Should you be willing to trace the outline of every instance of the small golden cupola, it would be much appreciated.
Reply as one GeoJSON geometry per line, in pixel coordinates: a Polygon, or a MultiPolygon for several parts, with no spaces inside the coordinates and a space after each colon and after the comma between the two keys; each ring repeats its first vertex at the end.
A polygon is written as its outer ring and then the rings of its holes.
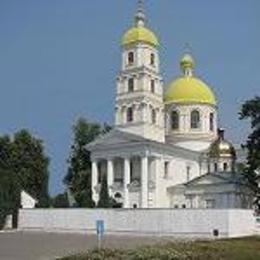
{"type": "Polygon", "coordinates": [[[209,152],[208,153],[210,165],[209,164],[210,170],[210,172],[233,172],[235,171],[234,164],[235,166],[236,155],[236,151],[234,147],[231,142],[227,141],[224,137],[224,129],[218,129],[218,136],[217,140],[213,142],[209,148],[209,152]]]}

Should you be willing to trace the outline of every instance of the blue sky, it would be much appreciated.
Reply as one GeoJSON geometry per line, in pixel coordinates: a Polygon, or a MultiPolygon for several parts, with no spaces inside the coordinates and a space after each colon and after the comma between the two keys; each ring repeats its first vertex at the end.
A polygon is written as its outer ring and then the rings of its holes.
{"type": "MultiPolygon", "coordinates": [[[[0,7],[0,133],[12,133],[21,128],[27,128],[45,141],[47,155],[51,158],[50,173],[50,190],[52,195],[63,190],[62,179],[67,169],[66,159],[69,155],[69,149],[72,139],[71,126],[77,117],[82,116],[92,120],[113,123],[113,106],[115,90],[115,79],[120,67],[120,39],[124,31],[131,25],[136,7],[136,0],[94,0],[0,0],[0,7]]],[[[248,131],[247,122],[238,121],[238,111],[242,102],[260,93],[260,15],[260,0],[220,0],[216,1],[196,0],[146,0],[146,9],[150,26],[157,33],[161,41],[161,68],[165,83],[179,75],[179,60],[186,42],[190,43],[197,63],[196,74],[201,77],[213,87],[219,99],[220,124],[226,129],[228,138],[237,143],[242,143],[248,131]]]]}

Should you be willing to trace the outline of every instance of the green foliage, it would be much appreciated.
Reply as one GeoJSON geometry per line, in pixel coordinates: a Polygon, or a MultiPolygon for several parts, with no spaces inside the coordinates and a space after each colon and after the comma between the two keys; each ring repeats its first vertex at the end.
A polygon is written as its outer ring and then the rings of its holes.
{"type": "Polygon", "coordinates": [[[45,204],[48,199],[48,169],[49,159],[45,156],[44,151],[43,144],[42,140],[38,139],[34,137],[26,130],[21,130],[14,135],[13,148],[13,164],[14,170],[19,176],[19,182],[22,189],[23,189],[39,201],[39,204],[45,204]]]}
{"type": "Polygon", "coordinates": [[[52,207],[57,208],[67,208],[69,207],[69,203],[67,193],[65,192],[66,193],[62,193],[55,196],[52,200],[52,207]]]}
{"type": "MultiPolygon", "coordinates": [[[[17,211],[18,206],[19,208],[20,202],[20,192],[19,187],[17,183],[17,180],[13,172],[6,170],[1,169],[0,174],[0,229],[2,229],[4,225],[5,221],[7,215],[10,214],[16,215],[17,211]]],[[[16,218],[13,218],[15,221],[16,222],[16,218]]]]}
{"type": "Polygon", "coordinates": [[[101,187],[99,199],[97,206],[97,207],[102,208],[112,208],[113,206],[113,201],[111,197],[109,196],[108,189],[107,180],[104,175],[101,182],[101,187]]]}
{"type": "Polygon", "coordinates": [[[99,135],[107,133],[111,128],[107,124],[102,125],[95,123],[90,122],[83,118],[79,118],[73,126],[73,134],[74,138],[71,148],[70,156],[68,160],[69,165],[68,172],[64,180],[64,182],[70,189],[79,207],[94,207],[95,205],[92,199],[91,180],[91,163],[90,152],[86,149],[86,145],[93,141],[99,135]]]}
{"type": "MultiPolygon", "coordinates": [[[[256,170],[260,168],[260,97],[256,96],[256,97],[252,99],[245,102],[242,106],[240,113],[240,119],[249,119],[251,124],[251,132],[248,137],[245,146],[248,151],[247,161],[247,165],[245,169],[245,175],[250,185],[258,198],[256,203],[259,203],[260,192],[256,182],[256,170]]],[[[260,209],[260,203],[259,206],[260,209]]]]}
{"type": "MultiPolygon", "coordinates": [[[[0,137],[0,212],[0,221],[3,225],[3,220],[7,214],[12,214],[17,217],[17,212],[20,205],[20,194],[21,190],[24,190],[39,201],[47,204],[48,200],[48,159],[44,154],[42,141],[33,137],[27,130],[21,130],[14,135],[13,140],[8,136],[4,136],[0,137]]],[[[15,224],[17,221],[16,217],[13,218],[15,224]]]]}

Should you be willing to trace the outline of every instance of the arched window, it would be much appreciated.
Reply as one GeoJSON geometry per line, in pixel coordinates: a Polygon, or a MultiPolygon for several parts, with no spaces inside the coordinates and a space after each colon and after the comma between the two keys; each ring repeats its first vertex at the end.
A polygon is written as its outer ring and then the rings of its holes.
{"type": "Polygon", "coordinates": [[[134,53],[133,52],[129,52],[128,55],[128,65],[132,65],[134,62],[134,53]]]}
{"type": "Polygon", "coordinates": [[[150,65],[154,65],[155,63],[155,57],[154,53],[151,53],[150,58],[150,65]]]}
{"type": "Polygon", "coordinates": [[[153,124],[156,124],[157,118],[157,114],[155,109],[152,109],[151,114],[151,120],[153,124]]]}
{"type": "Polygon", "coordinates": [[[216,163],[214,163],[214,172],[217,172],[218,170],[218,164],[216,163]]]}
{"type": "Polygon", "coordinates": [[[164,163],[164,178],[167,179],[169,174],[169,163],[170,162],[166,161],[164,163]]]}
{"type": "Polygon", "coordinates": [[[190,180],[190,172],[191,168],[192,167],[188,166],[186,168],[186,179],[188,183],[190,180]]]}
{"type": "Polygon", "coordinates": [[[228,169],[228,164],[225,162],[223,165],[223,170],[226,172],[228,169]]]}
{"type": "Polygon", "coordinates": [[[210,113],[209,120],[209,125],[210,131],[214,131],[214,114],[212,113],[210,113]]]}
{"type": "Polygon", "coordinates": [[[196,129],[200,127],[200,115],[199,111],[195,110],[194,109],[191,113],[191,127],[192,129],[196,129]]]}
{"type": "Polygon", "coordinates": [[[130,106],[127,110],[127,122],[132,122],[133,120],[133,108],[131,107],[130,106]]]}
{"type": "Polygon", "coordinates": [[[133,92],[134,90],[134,78],[130,78],[129,80],[128,78],[128,92],[133,92]]]}
{"type": "Polygon", "coordinates": [[[151,80],[150,84],[151,88],[151,92],[154,93],[155,93],[155,80],[151,80]]]}
{"type": "Polygon", "coordinates": [[[171,116],[171,127],[174,131],[175,130],[179,129],[179,113],[176,111],[172,111],[171,116]]]}

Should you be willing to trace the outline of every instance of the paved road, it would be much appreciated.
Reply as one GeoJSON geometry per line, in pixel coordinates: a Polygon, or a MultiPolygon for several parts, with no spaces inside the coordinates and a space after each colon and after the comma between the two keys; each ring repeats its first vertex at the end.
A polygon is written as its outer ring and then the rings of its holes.
{"type": "MultiPolygon", "coordinates": [[[[9,232],[7,233],[0,233],[0,260],[45,260],[54,259],[58,257],[81,252],[85,250],[95,248],[97,245],[96,235],[61,233],[60,234],[54,233],[30,232],[9,232]]],[[[106,235],[104,243],[104,247],[115,248],[134,248],[143,245],[166,242],[170,240],[168,238],[136,236],[135,237],[127,235],[106,235]]]]}

